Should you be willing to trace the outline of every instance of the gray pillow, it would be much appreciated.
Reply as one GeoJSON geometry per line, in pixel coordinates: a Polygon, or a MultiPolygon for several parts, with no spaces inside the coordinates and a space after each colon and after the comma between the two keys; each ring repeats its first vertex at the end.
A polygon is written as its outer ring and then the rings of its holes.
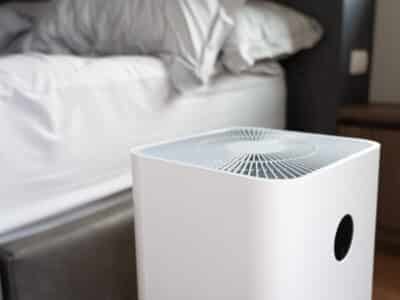
{"type": "Polygon", "coordinates": [[[9,2],[5,4],[6,7],[11,8],[18,12],[19,14],[27,16],[31,18],[31,19],[35,19],[39,18],[47,13],[48,10],[51,6],[51,1],[18,1],[16,2],[9,2]]]}
{"type": "Polygon", "coordinates": [[[58,54],[69,53],[85,56],[112,55],[134,55],[139,54],[162,56],[169,65],[174,82],[179,87],[200,83],[206,83],[214,73],[215,64],[223,44],[233,27],[233,22],[222,3],[218,0],[84,0],[59,0],[54,3],[54,9],[39,22],[30,36],[25,39],[22,45],[23,50],[58,54]]]}
{"type": "Polygon", "coordinates": [[[14,10],[10,8],[4,7],[0,7],[0,50],[2,51],[6,48],[21,34],[27,31],[31,28],[32,24],[29,19],[21,15],[14,10]]]}
{"type": "Polygon", "coordinates": [[[235,18],[235,28],[223,47],[223,54],[222,59],[225,66],[234,73],[239,73],[251,67],[258,61],[266,59],[279,59],[296,53],[301,50],[313,47],[321,38],[323,34],[323,30],[320,24],[316,20],[290,8],[270,1],[249,0],[243,8],[237,11],[235,18]]]}

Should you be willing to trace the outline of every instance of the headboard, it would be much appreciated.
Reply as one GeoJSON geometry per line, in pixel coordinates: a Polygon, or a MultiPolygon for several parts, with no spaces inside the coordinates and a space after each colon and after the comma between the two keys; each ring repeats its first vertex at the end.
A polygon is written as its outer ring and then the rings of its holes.
{"type": "Polygon", "coordinates": [[[288,90],[288,125],[289,129],[328,133],[334,133],[336,129],[336,115],[338,106],[343,103],[362,102],[368,102],[370,72],[360,76],[349,76],[350,57],[352,49],[366,49],[371,53],[372,48],[375,0],[331,0],[327,1],[315,0],[278,0],[276,1],[295,8],[318,19],[322,24],[325,30],[325,35],[322,41],[316,48],[299,54],[284,62],[287,70],[288,90]]]}
{"type": "MultiPolygon", "coordinates": [[[[343,103],[362,102],[367,102],[370,77],[370,73],[359,76],[349,76],[349,70],[351,50],[361,48],[372,51],[372,36],[374,20],[374,12],[375,0],[331,0],[327,1],[315,0],[274,0],[313,16],[321,22],[325,30],[325,35],[321,43],[314,49],[300,53],[284,62],[287,71],[288,93],[288,129],[326,133],[334,133],[336,125],[336,114],[338,106],[343,103]]],[[[50,0],[0,0],[0,2],[19,2],[42,3],[50,0]]]]}

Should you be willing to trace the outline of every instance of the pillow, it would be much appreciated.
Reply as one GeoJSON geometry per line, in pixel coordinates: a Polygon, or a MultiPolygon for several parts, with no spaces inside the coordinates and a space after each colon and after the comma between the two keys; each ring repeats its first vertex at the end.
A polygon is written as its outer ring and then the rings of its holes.
{"type": "Polygon", "coordinates": [[[248,1],[246,0],[220,0],[220,1],[228,13],[230,15],[234,15],[238,9],[242,8],[245,4],[248,1]]]}
{"type": "Polygon", "coordinates": [[[48,1],[38,2],[20,1],[22,2],[17,1],[19,2],[10,2],[5,4],[5,6],[13,9],[19,13],[19,14],[27,16],[33,19],[39,18],[45,14],[47,10],[50,6],[50,2],[48,1]]]}
{"type": "Polygon", "coordinates": [[[228,15],[222,3],[218,0],[84,0],[59,0],[54,3],[54,10],[41,20],[33,31],[24,41],[22,47],[26,51],[36,51],[55,54],[75,54],[85,56],[136,54],[159,55],[169,64],[173,80],[180,86],[195,83],[207,83],[213,73],[216,61],[224,42],[233,28],[233,21],[228,15]]]}
{"type": "Polygon", "coordinates": [[[239,73],[253,65],[259,60],[268,59],[279,59],[298,52],[303,49],[311,48],[321,39],[323,32],[321,25],[315,20],[285,6],[268,1],[249,0],[247,4],[240,10],[237,11],[235,18],[236,25],[234,30],[224,45],[222,59],[225,66],[231,71],[235,73],[239,73]]]}
{"type": "Polygon", "coordinates": [[[10,8],[1,7],[0,10],[0,50],[2,50],[9,46],[10,43],[20,34],[30,29],[32,25],[30,21],[19,14],[10,8]]]}
{"type": "Polygon", "coordinates": [[[272,60],[264,60],[256,63],[252,66],[245,70],[244,73],[259,75],[264,76],[284,76],[284,70],[282,66],[276,61],[272,60]]]}

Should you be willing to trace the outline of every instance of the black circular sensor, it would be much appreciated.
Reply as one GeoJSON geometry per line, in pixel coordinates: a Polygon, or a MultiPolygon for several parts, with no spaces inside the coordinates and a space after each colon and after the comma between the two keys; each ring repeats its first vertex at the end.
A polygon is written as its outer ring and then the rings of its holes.
{"type": "Polygon", "coordinates": [[[354,231],[354,224],[353,219],[350,215],[346,215],[341,221],[338,228],[335,239],[335,256],[338,261],[342,261],[345,259],[349,252],[352,244],[354,231]]]}

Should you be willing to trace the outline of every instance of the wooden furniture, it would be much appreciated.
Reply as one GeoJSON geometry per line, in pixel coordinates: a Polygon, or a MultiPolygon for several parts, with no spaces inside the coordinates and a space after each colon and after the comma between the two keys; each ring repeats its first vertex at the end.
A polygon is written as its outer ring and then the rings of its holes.
{"type": "Polygon", "coordinates": [[[378,252],[376,256],[375,267],[374,290],[374,295],[373,300],[396,300],[400,299],[400,257],[392,254],[378,252]]]}
{"type": "Polygon", "coordinates": [[[370,139],[380,142],[382,145],[382,151],[380,181],[380,187],[378,209],[377,236],[378,246],[393,247],[400,249],[400,106],[392,105],[358,105],[346,106],[339,111],[338,118],[338,134],[343,136],[358,137],[370,139]]]}

